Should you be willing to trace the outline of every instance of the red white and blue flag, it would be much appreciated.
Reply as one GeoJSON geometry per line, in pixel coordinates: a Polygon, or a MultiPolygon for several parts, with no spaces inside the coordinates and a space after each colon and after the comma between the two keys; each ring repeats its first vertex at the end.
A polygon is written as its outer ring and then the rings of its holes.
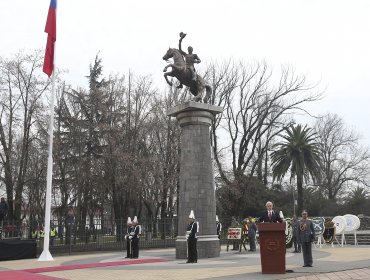
{"type": "Polygon", "coordinates": [[[56,38],[56,18],[57,0],[51,0],[46,23],[45,32],[48,33],[47,41],[44,60],[43,68],[43,72],[47,74],[50,78],[54,70],[54,54],[56,38]]]}

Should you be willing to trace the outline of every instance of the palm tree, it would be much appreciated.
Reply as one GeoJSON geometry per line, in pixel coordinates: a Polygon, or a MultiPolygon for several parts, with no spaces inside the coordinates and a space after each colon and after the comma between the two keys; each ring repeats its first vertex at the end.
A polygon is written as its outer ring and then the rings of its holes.
{"type": "Polygon", "coordinates": [[[350,192],[347,197],[346,200],[348,207],[348,209],[350,213],[359,214],[365,214],[364,212],[367,208],[369,192],[363,187],[358,186],[350,192]]]}
{"type": "Polygon", "coordinates": [[[295,126],[293,125],[284,129],[285,134],[280,136],[285,140],[273,146],[276,150],[271,153],[273,175],[273,179],[281,180],[290,168],[290,180],[296,175],[298,195],[298,214],[303,208],[303,177],[307,181],[311,177],[314,181],[320,175],[320,153],[319,144],[315,140],[315,135],[309,127],[299,125],[295,126]]]}

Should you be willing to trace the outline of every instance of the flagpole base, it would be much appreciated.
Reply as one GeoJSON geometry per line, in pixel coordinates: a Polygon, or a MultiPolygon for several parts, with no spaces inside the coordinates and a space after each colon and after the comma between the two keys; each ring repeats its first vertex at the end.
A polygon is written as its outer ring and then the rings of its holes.
{"type": "Polygon", "coordinates": [[[50,250],[45,250],[45,248],[40,256],[39,255],[38,261],[52,261],[54,260],[50,252],[48,251],[50,250]]]}

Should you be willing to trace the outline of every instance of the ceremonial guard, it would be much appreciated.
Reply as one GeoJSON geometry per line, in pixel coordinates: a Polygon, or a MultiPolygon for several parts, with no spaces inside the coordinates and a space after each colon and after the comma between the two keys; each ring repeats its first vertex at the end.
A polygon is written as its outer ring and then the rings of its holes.
{"type": "Polygon", "coordinates": [[[303,267],[312,267],[313,262],[312,253],[312,245],[311,243],[314,239],[314,226],[311,220],[308,219],[308,213],[304,210],[302,213],[302,218],[299,222],[299,227],[298,240],[301,245],[303,255],[304,263],[303,267]]]}
{"type": "Polygon", "coordinates": [[[130,235],[132,237],[132,241],[131,246],[132,244],[132,258],[138,258],[139,256],[139,239],[141,232],[141,227],[138,223],[137,217],[135,216],[132,222],[132,225],[133,229],[130,235]]]}
{"type": "Polygon", "coordinates": [[[216,230],[218,238],[219,239],[220,239],[222,228],[222,224],[219,222],[218,215],[216,215],[216,230]]]}
{"type": "Polygon", "coordinates": [[[197,263],[198,256],[197,251],[197,238],[196,234],[199,230],[199,223],[195,221],[195,216],[193,210],[191,210],[189,217],[189,223],[187,227],[187,263],[197,263]]]}
{"type": "Polygon", "coordinates": [[[127,255],[125,258],[132,258],[132,248],[131,243],[132,245],[132,239],[131,232],[133,231],[132,222],[130,217],[128,217],[127,222],[127,234],[125,236],[126,241],[127,255]]]}

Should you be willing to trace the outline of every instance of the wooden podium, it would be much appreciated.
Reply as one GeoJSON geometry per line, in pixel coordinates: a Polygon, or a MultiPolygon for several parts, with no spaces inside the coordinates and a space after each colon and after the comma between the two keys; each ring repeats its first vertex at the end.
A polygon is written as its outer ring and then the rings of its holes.
{"type": "Polygon", "coordinates": [[[286,251],[285,242],[285,232],[286,226],[285,222],[283,223],[262,223],[258,224],[259,238],[261,260],[262,272],[264,274],[284,274],[286,270],[285,267],[285,255],[286,251]]]}

